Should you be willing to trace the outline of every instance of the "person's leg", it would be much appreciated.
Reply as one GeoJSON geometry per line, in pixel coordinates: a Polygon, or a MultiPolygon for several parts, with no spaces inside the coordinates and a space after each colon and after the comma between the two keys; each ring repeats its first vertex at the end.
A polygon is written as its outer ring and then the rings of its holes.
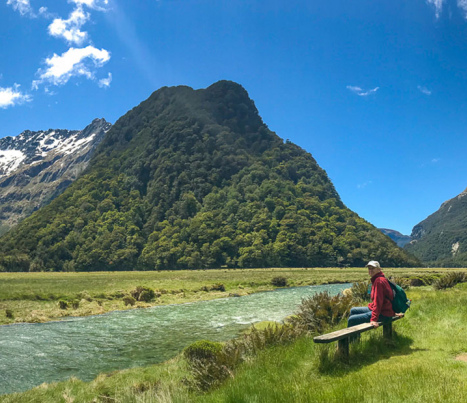
{"type": "Polygon", "coordinates": [[[367,307],[353,307],[355,308],[351,308],[350,315],[348,319],[348,327],[349,327],[364,323],[369,323],[371,319],[371,310],[367,307]]]}

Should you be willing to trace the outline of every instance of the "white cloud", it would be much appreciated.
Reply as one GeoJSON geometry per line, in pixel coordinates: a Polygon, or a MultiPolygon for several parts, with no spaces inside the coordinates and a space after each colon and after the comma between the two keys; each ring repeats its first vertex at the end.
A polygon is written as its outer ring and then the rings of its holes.
{"type": "MultiPolygon", "coordinates": [[[[426,1],[430,4],[433,4],[435,8],[435,12],[436,18],[439,18],[440,14],[442,10],[443,4],[445,0],[428,0],[426,1]]],[[[461,1],[463,0],[459,0],[461,1]]]]}
{"type": "Polygon", "coordinates": [[[12,6],[14,10],[18,11],[21,15],[25,15],[27,16],[34,17],[35,15],[31,6],[29,0],[8,0],[6,5],[10,5],[12,6]]]}
{"type": "Polygon", "coordinates": [[[421,85],[417,86],[418,90],[424,94],[427,95],[431,95],[432,93],[432,91],[427,88],[423,86],[419,86],[421,85]]]}
{"type": "Polygon", "coordinates": [[[466,19],[467,17],[467,0],[458,0],[457,3],[458,7],[464,11],[464,15],[466,19]]]}
{"type": "Polygon", "coordinates": [[[92,46],[88,46],[85,48],[72,48],[60,55],[54,54],[51,58],[47,58],[45,62],[48,67],[45,71],[41,69],[38,70],[39,80],[35,80],[32,85],[33,89],[38,89],[39,85],[46,83],[57,85],[64,85],[73,77],[83,76],[88,79],[94,79],[94,73],[95,69],[103,66],[106,62],[110,60],[110,53],[104,49],[100,50],[92,46]]]}
{"type": "Polygon", "coordinates": [[[65,39],[69,44],[73,44],[81,45],[87,38],[87,33],[80,30],[81,27],[88,21],[90,17],[89,13],[84,12],[80,6],[72,12],[67,20],[59,19],[61,18],[54,19],[54,21],[49,25],[48,30],[50,35],[56,37],[61,37],[65,39]]]}
{"type": "Polygon", "coordinates": [[[371,94],[376,93],[379,89],[379,87],[376,87],[372,89],[364,91],[361,87],[356,86],[352,86],[348,85],[349,86],[345,87],[354,93],[360,96],[367,96],[371,94]]]}
{"type": "Polygon", "coordinates": [[[431,163],[438,163],[440,160],[440,158],[433,158],[431,161],[431,163]]]}
{"type": "Polygon", "coordinates": [[[359,189],[363,189],[363,188],[367,187],[367,186],[372,184],[372,181],[367,181],[361,184],[357,184],[357,188],[359,189]]]}
{"type": "Polygon", "coordinates": [[[101,79],[98,83],[99,87],[104,88],[109,87],[112,80],[112,74],[110,73],[108,73],[108,77],[106,78],[101,79]]]}
{"type": "Polygon", "coordinates": [[[74,3],[80,6],[84,5],[92,9],[103,11],[107,10],[106,6],[108,5],[109,1],[107,0],[70,0],[70,2],[74,3]]]}
{"type": "Polygon", "coordinates": [[[30,101],[31,97],[20,92],[19,89],[19,85],[15,83],[14,87],[4,88],[0,87],[0,108],[6,109],[7,108],[14,105],[19,104],[30,101]]]}

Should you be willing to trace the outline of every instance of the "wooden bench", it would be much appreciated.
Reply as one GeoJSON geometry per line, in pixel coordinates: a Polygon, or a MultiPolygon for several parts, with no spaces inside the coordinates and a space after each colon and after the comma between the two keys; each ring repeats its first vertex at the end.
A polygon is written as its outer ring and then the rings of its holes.
{"type": "MultiPolygon", "coordinates": [[[[343,360],[347,360],[349,356],[349,344],[351,336],[356,336],[364,332],[374,329],[376,328],[369,323],[365,323],[350,327],[330,333],[314,337],[313,341],[316,343],[330,343],[338,340],[337,350],[343,360]]],[[[379,323],[383,328],[383,336],[388,339],[392,339],[392,322],[401,319],[401,316],[393,316],[390,321],[380,322],[379,323]]]]}

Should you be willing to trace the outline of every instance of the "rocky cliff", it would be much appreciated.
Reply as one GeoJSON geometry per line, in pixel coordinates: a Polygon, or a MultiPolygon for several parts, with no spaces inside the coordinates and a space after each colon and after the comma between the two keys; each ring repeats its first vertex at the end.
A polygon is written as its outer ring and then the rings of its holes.
{"type": "Polygon", "coordinates": [[[111,126],[105,119],[96,119],[83,130],[63,130],[31,131],[27,130],[14,137],[7,137],[0,139],[0,233],[3,233],[36,210],[49,202],[63,191],[85,168],[93,152],[111,126]]]}

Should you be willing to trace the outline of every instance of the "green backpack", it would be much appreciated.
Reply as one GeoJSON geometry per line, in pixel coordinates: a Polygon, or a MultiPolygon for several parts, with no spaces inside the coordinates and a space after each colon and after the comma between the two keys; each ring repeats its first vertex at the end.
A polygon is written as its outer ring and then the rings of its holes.
{"type": "Polygon", "coordinates": [[[407,298],[405,291],[398,285],[393,282],[388,280],[389,284],[391,287],[393,291],[394,297],[392,302],[392,306],[395,313],[405,313],[410,306],[411,304],[411,300],[407,298]]]}

